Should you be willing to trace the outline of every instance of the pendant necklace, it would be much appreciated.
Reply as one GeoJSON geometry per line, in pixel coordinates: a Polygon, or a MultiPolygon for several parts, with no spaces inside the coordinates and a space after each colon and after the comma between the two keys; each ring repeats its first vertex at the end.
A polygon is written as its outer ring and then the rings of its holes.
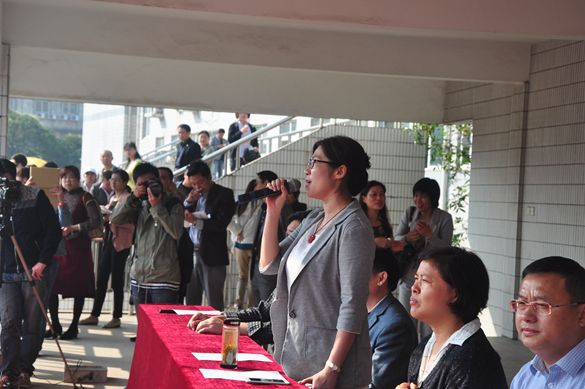
{"type": "Polygon", "coordinates": [[[340,213],[344,210],[347,206],[341,209],[332,217],[325,223],[321,226],[321,222],[325,219],[320,220],[315,231],[308,239],[308,243],[310,244],[316,239],[316,235],[324,228],[340,213]]]}

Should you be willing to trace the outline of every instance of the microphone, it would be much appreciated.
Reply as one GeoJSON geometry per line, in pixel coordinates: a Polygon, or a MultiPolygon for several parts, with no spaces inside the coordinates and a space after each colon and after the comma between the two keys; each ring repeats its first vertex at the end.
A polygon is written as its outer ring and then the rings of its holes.
{"type": "MultiPolygon", "coordinates": [[[[280,195],[283,191],[274,191],[268,188],[264,188],[256,191],[252,191],[238,196],[238,200],[239,204],[240,204],[261,199],[268,197],[280,195]]],[[[286,187],[289,193],[296,192],[300,190],[301,185],[300,181],[296,179],[293,179],[289,181],[285,180],[284,184],[286,187]]]]}

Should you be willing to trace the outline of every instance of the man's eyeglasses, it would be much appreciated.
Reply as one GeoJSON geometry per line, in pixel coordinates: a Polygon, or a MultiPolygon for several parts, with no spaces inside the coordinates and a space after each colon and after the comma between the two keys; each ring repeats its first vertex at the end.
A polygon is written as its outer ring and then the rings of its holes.
{"type": "Polygon", "coordinates": [[[549,315],[552,313],[552,309],[554,308],[570,306],[585,304],[585,302],[578,302],[569,304],[557,305],[552,306],[548,303],[540,302],[533,302],[529,303],[525,301],[515,299],[510,301],[510,306],[512,311],[516,312],[520,311],[521,312],[525,311],[529,306],[532,308],[537,315],[549,315]]]}
{"type": "Polygon", "coordinates": [[[328,164],[335,167],[340,165],[337,163],[329,161],[320,160],[313,158],[311,159],[310,159],[307,165],[309,169],[312,169],[314,166],[315,162],[319,162],[328,164]]]}

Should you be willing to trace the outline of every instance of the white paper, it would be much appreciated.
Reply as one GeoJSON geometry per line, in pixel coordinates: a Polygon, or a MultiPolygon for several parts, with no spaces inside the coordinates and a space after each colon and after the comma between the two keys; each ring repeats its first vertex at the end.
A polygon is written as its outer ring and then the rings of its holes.
{"type": "MultiPolygon", "coordinates": [[[[264,355],[260,354],[246,353],[237,353],[237,361],[250,361],[269,362],[273,362],[269,358],[264,355]]],[[[198,353],[194,352],[192,353],[198,360],[213,361],[221,361],[222,353],[198,353]]]]}
{"type": "Polygon", "coordinates": [[[222,379],[231,380],[244,381],[249,378],[258,378],[279,379],[286,380],[279,372],[275,371],[246,371],[240,372],[221,369],[199,369],[205,378],[210,379],[222,379]]]}
{"type": "Polygon", "coordinates": [[[175,313],[179,315],[191,315],[191,316],[197,313],[201,313],[208,316],[218,316],[222,313],[218,311],[208,311],[190,310],[186,310],[174,309],[175,313]]]}
{"type": "MultiPolygon", "coordinates": [[[[199,211],[201,212],[196,212],[191,214],[197,219],[207,220],[210,219],[210,215],[205,213],[204,211],[199,211]]],[[[190,223],[185,220],[184,221],[184,228],[188,228],[191,227],[191,223],[190,223]]]]}

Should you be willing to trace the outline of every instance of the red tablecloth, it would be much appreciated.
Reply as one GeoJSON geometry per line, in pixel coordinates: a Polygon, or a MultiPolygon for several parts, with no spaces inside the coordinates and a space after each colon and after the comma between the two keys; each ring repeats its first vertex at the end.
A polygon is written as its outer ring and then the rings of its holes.
{"type": "MultiPolygon", "coordinates": [[[[193,388],[211,388],[215,389],[232,388],[258,388],[258,386],[249,384],[242,381],[234,381],[218,379],[205,379],[198,368],[219,369],[219,361],[200,361],[192,355],[192,352],[202,352],[217,353],[221,352],[221,335],[199,334],[187,328],[187,324],[191,316],[159,313],[159,309],[214,310],[210,307],[171,305],[160,305],[140,304],[139,309],[139,318],[136,343],[127,389],[168,388],[176,389],[193,388]]],[[[239,362],[237,371],[252,370],[263,370],[278,371],[284,376],[283,370],[265,350],[247,336],[240,336],[239,352],[263,354],[269,357],[272,362],[239,362]]],[[[307,388],[287,378],[292,385],[286,388],[307,388]]],[[[276,388],[280,385],[266,385],[265,388],[276,388]]]]}

